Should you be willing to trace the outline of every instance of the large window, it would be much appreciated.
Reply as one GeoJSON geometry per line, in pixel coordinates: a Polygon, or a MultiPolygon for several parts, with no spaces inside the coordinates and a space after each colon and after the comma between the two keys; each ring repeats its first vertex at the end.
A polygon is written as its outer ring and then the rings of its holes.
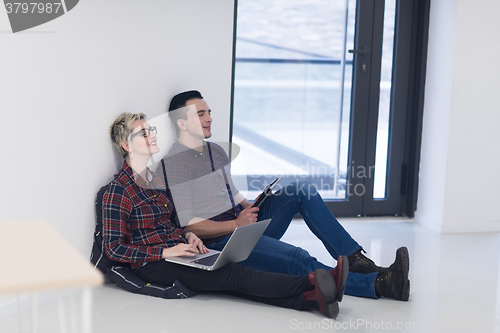
{"type": "Polygon", "coordinates": [[[410,94],[393,86],[396,76],[401,87],[406,86],[413,79],[410,74],[411,65],[397,60],[397,56],[406,52],[411,43],[397,43],[407,29],[411,38],[414,1],[377,0],[238,0],[233,104],[232,141],[241,147],[240,162],[233,165],[233,174],[239,183],[247,183],[247,198],[252,199],[277,175],[284,176],[283,184],[300,180],[307,180],[316,187],[331,206],[343,207],[341,215],[369,215],[402,214],[404,193],[398,190],[406,180],[401,177],[405,171],[405,152],[394,146],[394,142],[406,141],[406,128],[408,116],[413,110],[395,99],[395,94],[410,94]],[[403,23],[411,28],[400,27],[402,20],[412,17],[412,21],[403,23]],[[405,73],[405,77],[397,76],[397,71],[405,73]],[[385,202],[393,202],[387,210],[385,202]]]}

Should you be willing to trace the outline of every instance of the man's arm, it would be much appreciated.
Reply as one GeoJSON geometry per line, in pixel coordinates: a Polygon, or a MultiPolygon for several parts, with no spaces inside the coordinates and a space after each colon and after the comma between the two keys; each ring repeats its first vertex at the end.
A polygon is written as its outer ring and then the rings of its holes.
{"type": "Polygon", "coordinates": [[[205,220],[200,218],[193,218],[186,227],[186,230],[190,231],[197,235],[202,239],[207,238],[213,238],[227,235],[233,232],[235,228],[235,220],[220,222],[213,221],[209,220],[205,220]]]}
{"type": "Polygon", "coordinates": [[[236,202],[242,205],[246,208],[252,205],[239,191],[235,197],[234,196],[235,202],[236,202]]]}
{"type": "Polygon", "coordinates": [[[243,210],[242,210],[235,220],[223,221],[223,222],[208,220],[196,217],[190,220],[185,229],[195,234],[201,238],[213,238],[227,235],[233,232],[238,227],[257,222],[257,215],[260,208],[248,206],[243,210]]]}

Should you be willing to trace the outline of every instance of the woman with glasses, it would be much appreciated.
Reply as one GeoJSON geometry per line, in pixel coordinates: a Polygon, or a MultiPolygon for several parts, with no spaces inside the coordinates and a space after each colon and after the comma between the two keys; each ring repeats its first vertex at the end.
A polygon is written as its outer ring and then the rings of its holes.
{"type": "Polygon", "coordinates": [[[125,159],[122,169],[117,173],[103,199],[104,229],[104,245],[106,254],[113,260],[130,263],[137,275],[147,282],[170,286],[177,279],[189,289],[197,291],[221,291],[230,292],[238,296],[278,306],[302,310],[315,310],[331,318],[336,318],[339,310],[338,303],[342,298],[345,287],[345,278],[340,264],[330,272],[320,269],[305,276],[296,276],[258,271],[236,264],[230,263],[216,271],[206,271],[161,260],[171,256],[192,256],[196,253],[208,253],[207,249],[196,235],[177,227],[172,221],[177,217],[170,195],[160,177],[147,168],[147,164],[151,156],[160,151],[157,145],[156,128],[149,125],[144,114],[123,113],[115,120],[110,129],[111,138],[114,146],[125,159]]]}

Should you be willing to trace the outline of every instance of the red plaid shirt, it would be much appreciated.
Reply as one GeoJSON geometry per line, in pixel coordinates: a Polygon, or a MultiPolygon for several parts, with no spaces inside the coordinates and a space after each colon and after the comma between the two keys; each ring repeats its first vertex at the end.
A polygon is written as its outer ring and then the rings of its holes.
{"type": "MultiPolygon", "coordinates": [[[[229,159],[223,148],[216,144],[210,142],[214,169],[213,171],[208,148],[205,143],[203,153],[192,149],[175,142],[165,159],[165,163],[168,185],[172,195],[181,226],[186,226],[189,221],[195,217],[216,221],[225,221],[234,220],[245,207],[236,204],[233,211],[234,196],[239,193],[231,179],[229,159]],[[227,189],[223,171],[226,175],[231,189],[231,195],[227,189]]],[[[206,243],[216,241],[224,237],[218,237],[210,239],[205,239],[206,243]]]]}
{"type": "Polygon", "coordinates": [[[165,186],[162,181],[156,174],[152,173],[152,181],[146,181],[139,176],[124,162],[123,167],[112,182],[103,199],[104,241],[106,254],[112,259],[122,262],[129,262],[135,271],[145,262],[161,260],[163,248],[175,246],[180,243],[186,243],[184,236],[188,232],[175,226],[171,221],[176,216],[169,196],[165,190],[165,186]]]}

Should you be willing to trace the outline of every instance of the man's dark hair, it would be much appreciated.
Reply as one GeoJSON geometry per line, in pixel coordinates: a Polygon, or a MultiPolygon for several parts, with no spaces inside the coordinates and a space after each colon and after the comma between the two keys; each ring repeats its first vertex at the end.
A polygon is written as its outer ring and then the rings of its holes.
{"type": "Polygon", "coordinates": [[[186,91],[178,94],[173,97],[170,103],[169,110],[170,111],[172,111],[182,107],[186,106],[186,102],[189,100],[198,98],[199,99],[203,99],[203,98],[200,92],[196,90],[192,90],[190,91],[186,91]]]}
{"type": "Polygon", "coordinates": [[[182,92],[174,96],[171,101],[169,107],[169,116],[174,125],[177,134],[178,136],[180,132],[180,128],[177,124],[177,119],[187,119],[187,115],[185,111],[183,112],[179,111],[175,112],[170,112],[186,106],[187,101],[194,99],[203,99],[203,98],[200,92],[196,90],[192,90],[183,92],[182,92]]]}

